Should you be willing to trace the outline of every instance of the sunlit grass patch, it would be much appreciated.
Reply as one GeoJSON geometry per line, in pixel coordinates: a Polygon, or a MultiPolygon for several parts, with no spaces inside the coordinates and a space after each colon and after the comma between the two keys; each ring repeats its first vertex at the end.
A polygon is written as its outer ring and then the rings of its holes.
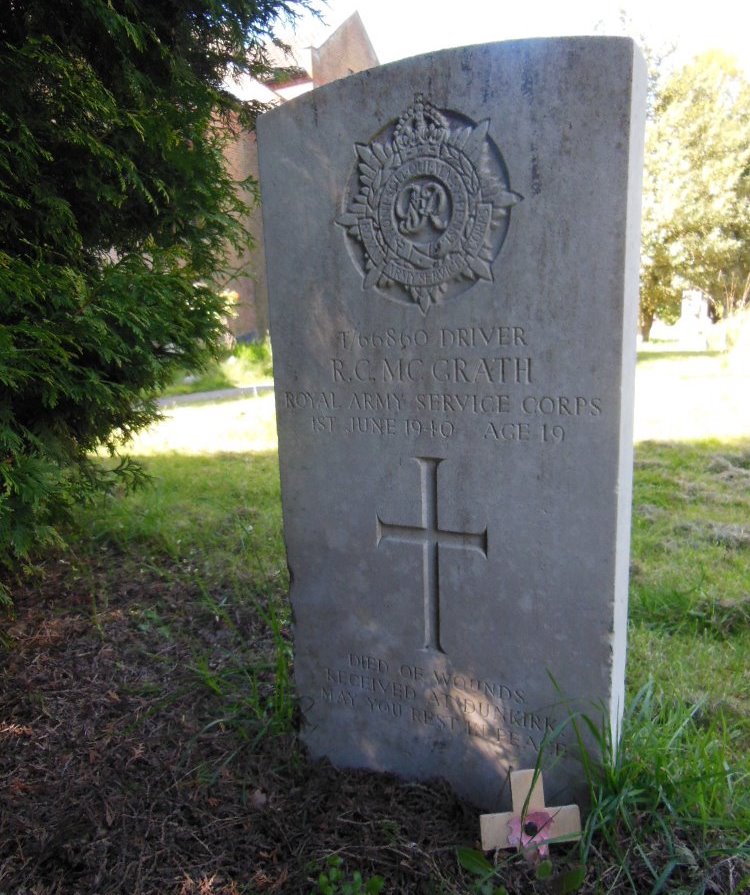
{"type": "Polygon", "coordinates": [[[585,891],[648,893],[744,892],[748,882],[747,861],[750,856],[750,792],[747,761],[731,765],[734,747],[732,730],[723,715],[706,713],[704,704],[661,695],[650,681],[631,695],[623,724],[623,735],[617,752],[605,761],[600,773],[592,771],[593,810],[588,817],[581,848],[581,858],[590,868],[593,886],[585,891]]]}
{"type": "Polygon", "coordinates": [[[683,441],[713,438],[725,440],[750,436],[750,367],[737,363],[733,355],[710,352],[695,354],[665,352],[640,354],[636,371],[635,440],[683,441]]]}
{"type": "Polygon", "coordinates": [[[693,443],[644,443],[637,447],[634,488],[628,683],[632,693],[652,677],[663,696],[701,706],[701,717],[723,718],[731,733],[727,740],[732,756],[746,760],[750,749],[750,478],[747,473],[750,459],[750,440],[722,444],[716,441],[693,443]]]}
{"type": "Polygon", "coordinates": [[[254,588],[270,587],[278,592],[285,584],[287,575],[281,533],[281,512],[279,492],[278,465],[275,452],[221,455],[209,457],[167,453],[137,458],[143,462],[151,480],[144,488],[100,502],[85,511],[85,536],[88,540],[113,545],[126,554],[138,549],[142,555],[157,560],[161,556],[178,561],[186,574],[208,582],[225,581],[235,574],[240,582],[252,580],[254,588]]]}
{"type": "Polygon", "coordinates": [[[180,371],[168,388],[163,391],[164,396],[172,396],[230,388],[242,387],[271,382],[273,377],[273,367],[270,339],[250,344],[237,345],[223,360],[215,362],[201,372],[180,371]]]}
{"type": "MultiPolygon", "coordinates": [[[[659,386],[636,411],[659,414],[659,428],[670,436],[637,444],[634,486],[627,710],[621,749],[602,766],[591,764],[592,805],[582,845],[555,846],[550,879],[536,879],[519,856],[508,852],[496,868],[490,865],[494,889],[435,858],[461,842],[470,847],[477,816],[463,806],[471,833],[459,835],[451,818],[448,845],[437,849],[433,839],[420,840],[425,892],[529,895],[565,891],[573,879],[585,895],[664,892],[727,895],[750,889],[747,863],[750,838],[750,548],[746,538],[750,516],[750,438],[723,440],[712,433],[704,413],[707,440],[670,437],[683,425],[670,414],[688,413],[680,401],[664,399],[682,387],[671,372],[722,360],[700,357],[648,360],[659,386]]],[[[273,396],[224,403],[183,406],[170,411],[166,420],[138,438],[131,449],[152,479],[148,486],[131,494],[118,494],[80,511],[68,570],[81,576],[75,588],[91,587],[91,622],[108,651],[114,617],[124,604],[134,643],[128,656],[136,665],[126,696],[147,701],[154,718],[173,700],[187,726],[179,746],[179,774],[196,793],[208,793],[221,811],[217,788],[243,787],[251,824],[272,816],[276,832],[263,831],[271,848],[285,849],[285,837],[298,835],[290,816],[320,768],[307,762],[293,735],[297,710],[292,684],[291,615],[283,544],[273,396]],[[264,750],[272,755],[271,772],[243,778],[242,766],[264,750]],[[149,658],[151,673],[138,674],[139,656],[149,658]],[[160,674],[176,672],[171,692],[160,674]]],[[[367,818],[340,825],[340,773],[326,770],[331,827],[319,827],[313,874],[288,857],[290,870],[313,885],[330,853],[344,852],[347,877],[397,874],[404,855],[414,856],[414,824],[395,823],[394,804],[431,788],[393,786],[391,801],[367,799],[367,818]],[[365,851],[349,835],[364,828],[378,863],[360,861],[365,851]]],[[[301,823],[305,834],[322,817],[319,801],[301,823]]],[[[77,595],[79,613],[88,613],[88,603],[77,595]]],[[[359,801],[362,780],[350,784],[359,801]]],[[[701,376],[686,377],[688,392],[701,376]]],[[[738,387],[733,379],[720,388],[738,387]]]]}
{"type": "Polygon", "coordinates": [[[138,435],[126,448],[129,453],[142,457],[171,453],[187,455],[204,455],[228,453],[252,453],[274,451],[277,447],[274,395],[268,395],[228,401],[181,406],[165,411],[163,420],[138,435]]]}

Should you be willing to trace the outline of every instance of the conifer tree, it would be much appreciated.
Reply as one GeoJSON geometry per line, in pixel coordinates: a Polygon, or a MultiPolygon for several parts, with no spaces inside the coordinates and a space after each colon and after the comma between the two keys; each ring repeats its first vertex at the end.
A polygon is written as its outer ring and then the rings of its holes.
{"type": "Polygon", "coordinates": [[[224,266],[227,246],[249,239],[242,225],[243,202],[223,166],[222,147],[234,127],[249,127],[258,109],[238,101],[222,87],[227,74],[263,72],[268,64],[265,53],[279,19],[294,17],[307,0],[4,0],[0,5],[0,452],[0,562],[10,563],[44,540],[55,537],[60,511],[115,482],[134,482],[143,474],[125,458],[106,467],[91,460],[92,452],[104,446],[118,457],[118,443],[156,419],[155,393],[172,378],[177,367],[197,367],[217,354],[223,336],[224,300],[210,285],[211,277],[224,266]]]}

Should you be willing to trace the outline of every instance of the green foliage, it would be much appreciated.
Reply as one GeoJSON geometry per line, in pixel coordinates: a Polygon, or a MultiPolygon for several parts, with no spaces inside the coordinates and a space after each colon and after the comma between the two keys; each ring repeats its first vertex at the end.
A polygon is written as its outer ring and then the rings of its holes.
{"type": "MultiPolygon", "coordinates": [[[[504,877],[509,881],[514,875],[514,865],[516,870],[523,859],[513,852],[509,852],[505,858],[496,857],[497,863],[493,865],[481,851],[462,847],[457,849],[457,857],[461,867],[477,879],[473,881],[471,891],[476,895],[508,895],[508,889],[501,881],[504,877]]],[[[536,867],[534,873],[535,880],[543,885],[533,890],[551,892],[555,895],[566,895],[579,891],[583,885],[586,877],[586,866],[578,864],[557,871],[552,860],[544,859],[536,867]]]]}
{"type": "Polygon", "coordinates": [[[457,850],[458,862],[463,869],[477,878],[472,885],[472,891],[478,895],[508,895],[507,888],[497,882],[497,869],[482,852],[460,846],[457,850]]]}
{"type": "Polygon", "coordinates": [[[183,369],[179,370],[172,383],[163,390],[163,396],[171,396],[254,385],[273,381],[273,365],[270,338],[266,337],[264,341],[248,344],[238,344],[228,356],[207,366],[200,375],[189,374],[189,370],[183,369]]]}
{"type": "Polygon", "coordinates": [[[750,856],[750,803],[747,784],[748,769],[728,765],[731,733],[721,720],[706,721],[700,717],[700,706],[674,702],[660,697],[651,681],[632,697],[624,718],[621,742],[615,753],[610,732],[597,730],[587,717],[579,720],[599,739],[604,761],[600,768],[592,764],[588,771],[592,790],[592,806],[581,841],[581,854],[585,863],[604,850],[611,865],[599,881],[601,892],[667,892],[696,893],[707,891],[707,883],[723,862],[739,871],[750,856]]]}
{"type": "Polygon", "coordinates": [[[4,86],[0,112],[0,563],[27,556],[34,545],[55,539],[60,513],[113,483],[137,484],[143,477],[139,468],[125,459],[105,468],[90,461],[90,454],[103,446],[116,456],[119,444],[157,418],[153,395],[171,381],[177,368],[199,369],[220,354],[227,299],[209,286],[213,274],[226,268],[227,248],[249,239],[240,219],[246,207],[224,167],[222,149],[233,129],[251,124],[256,108],[235,99],[220,86],[228,73],[266,70],[263,42],[271,39],[274,20],[306,0],[175,0],[169,3],[144,0],[8,0],[0,6],[0,77],[4,86]]]}
{"type": "MultiPolygon", "coordinates": [[[[552,876],[541,880],[517,852],[500,851],[497,858],[463,847],[449,871],[430,864],[429,891],[491,895],[574,892],[616,894],[743,892],[749,887],[750,835],[750,680],[746,674],[750,644],[746,596],[750,572],[750,548],[716,541],[717,526],[747,526],[750,501],[750,441],[646,444],[636,446],[631,607],[628,670],[629,697],[620,749],[613,755],[610,733],[581,717],[575,723],[587,730],[591,723],[606,760],[588,765],[593,805],[580,844],[554,844],[550,851],[552,876]]],[[[232,733],[231,751],[202,767],[209,782],[236,753],[251,754],[256,738],[289,730],[287,585],[282,538],[276,454],[180,455],[164,444],[161,455],[146,458],[154,486],[117,499],[108,498],[77,511],[81,538],[67,554],[71,576],[102,562],[120,582],[136,580],[143,568],[177,584],[164,601],[151,599],[138,613],[138,629],[167,641],[192,637],[197,641],[185,654],[191,670],[190,690],[210,694],[211,731],[232,733]],[[181,597],[197,587],[203,596],[185,601],[181,597]],[[213,640],[212,623],[221,636],[213,640]]],[[[373,806],[367,829],[384,875],[398,878],[404,854],[413,854],[413,828],[394,821],[391,800],[373,806]]],[[[703,358],[655,360],[649,355],[648,366],[662,366],[668,381],[689,370],[691,382],[704,375],[703,358]]],[[[320,831],[317,849],[346,849],[345,860],[360,847],[344,830],[353,824],[320,831]]],[[[339,865],[334,880],[325,868],[325,885],[356,886],[353,872],[339,865]]],[[[309,778],[280,771],[275,779],[294,794],[309,778]]],[[[225,406],[223,423],[213,422],[225,444],[236,410],[225,406]]],[[[419,846],[432,857],[438,850],[430,843],[419,846]]],[[[191,419],[193,408],[182,408],[177,414],[191,419]]],[[[248,415],[258,427],[258,410],[248,415]]]]}
{"type": "Polygon", "coordinates": [[[326,869],[319,875],[313,895],[378,895],[382,890],[385,884],[384,878],[374,875],[365,881],[359,871],[355,871],[349,879],[343,869],[343,861],[339,855],[333,855],[328,858],[326,869]]]}
{"type": "Polygon", "coordinates": [[[239,360],[252,369],[256,370],[259,377],[272,378],[273,374],[273,364],[272,351],[270,337],[266,336],[265,340],[238,346],[235,353],[239,360]]]}
{"type": "Polygon", "coordinates": [[[729,313],[746,298],[749,269],[747,260],[750,241],[750,85],[734,60],[716,51],[699,57],[667,78],[657,93],[647,133],[644,182],[641,329],[646,338],[655,315],[671,321],[678,317],[682,290],[692,287],[706,292],[712,303],[715,318],[729,313]]]}
{"type": "MultiPolygon", "coordinates": [[[[256,601],[255,610],[270,632],[274,658],[270,661],[255,659],[251,664],[243,664],[230,655],[222,669],[213,668],[207,657],[198,657],[193,668],[198,680],[221,700],[222,715],[207,726],[206,731],[215,727],[231,729],[253,749],[262,738],[290,733],[293,728],[296,703],[292,681],[292,661],[291,644],[282,631],[282,623],[278,609],[271,599],[265,609],[256,601]]],[[[205,606],[239,638],[241,635],[227,610],[211,596],[207,588],[202,588],[205,606]]],[[[236,591],[241,592],[241,587],[235,587],[236,591]]]]}

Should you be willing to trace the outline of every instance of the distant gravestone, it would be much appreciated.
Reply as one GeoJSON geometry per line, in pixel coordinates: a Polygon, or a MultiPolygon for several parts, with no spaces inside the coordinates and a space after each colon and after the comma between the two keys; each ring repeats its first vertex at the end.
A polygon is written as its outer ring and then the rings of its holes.
{"type": "MultiPolygon", "coordinates": [[[[639,53],[627,38],[579,38],[512,42],[439,52],[345,78],[262,116],[258,126],[275,374],[283,506],[294,621],[296,683],[303,715],[302,736],[313,757],[327,756],[335,765],[391,771],[409,779],[446,778],[460,795],[488,810],[510,805],[507,770],[534,766],[544,741],[574,707],[618,722],[623,700],[632,451],[632,420],[645,75],[639,53]]],[[[582,770],[569,728],[549,748],[545,776],[552,805],[582,797],[582,770]]]]}

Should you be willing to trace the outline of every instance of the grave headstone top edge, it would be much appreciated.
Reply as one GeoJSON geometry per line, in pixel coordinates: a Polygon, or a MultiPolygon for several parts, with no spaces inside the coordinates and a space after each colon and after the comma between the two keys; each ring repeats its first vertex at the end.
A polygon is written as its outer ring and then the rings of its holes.
{"type": "Polygon", "coordinates": [[[350,83],[366,83],[371,80],[388,76],[391,70],[407,64],[431,63],[440,64],[441,58],[463,53],[469,53],[501,51],[505,54],[521,53],[525,51],[529,54],[558,53],[563,49],[574,52],[579,48],[588,52],[598,52],[606,46],[611,53],[616,47],[621,47],[623,51],[632,52],[635,60],[634,65],[640,64],[645,68],[645,59],[638,43],[632,37],[603,35],[578,35],[572,36],[537,37],[522,38],[437,49],[397,60],[351,74],[344,78],[329,82],[270,109],[258,117],[256,127],[262,131],[270,120],[280,116],[293,115],[301,106],[313,104],[320,98],[340,89],[343,80],[350,83]]]}

